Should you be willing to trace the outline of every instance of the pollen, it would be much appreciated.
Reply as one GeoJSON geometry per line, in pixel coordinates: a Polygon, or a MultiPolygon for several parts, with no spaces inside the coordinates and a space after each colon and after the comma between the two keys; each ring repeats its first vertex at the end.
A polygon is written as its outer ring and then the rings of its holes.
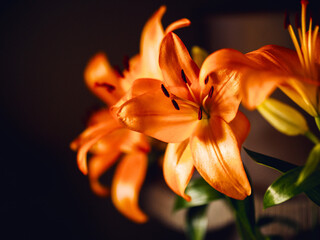
{"type": "Polygon", "coordinates": [[[161,89],[163,92],[165,96],[169,98],[170,96],[169,92],[167,90],[163,84],[161,84],[161,89]]]}
{"type": "Polygon", "coordinates": [[[94,86],[97,87],[102,87],[104,88],[110,93],[115,90],[116,87],[113,85],[108,83],[102,82],[103,83],[95,82],[94,86]]]}
{"type": "Polygon", "coordinates": [[[171,101],[176,110],[180,110],[178,103],[173,99],[171,101]]]}
{"type": "Polygon", "coordinates": [[[181,76],[183,81],[187,84],[188,84],[187,78],[185,74],[183,69],[181,69],[181,76]]]}

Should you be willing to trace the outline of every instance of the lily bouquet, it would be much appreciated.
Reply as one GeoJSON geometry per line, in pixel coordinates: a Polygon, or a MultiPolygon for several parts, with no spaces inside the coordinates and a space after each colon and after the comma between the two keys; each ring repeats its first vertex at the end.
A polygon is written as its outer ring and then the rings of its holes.
{"type": "Polygon", "coordinates": [[[181,39],[173,32],[177,29],[188,26],[191,22],[187,19],[181,19],[172,23],[164,30],[161,23],[162,17],[166,10],[164,6],[160,7],[146,23],[141,34],[140,53],[130,58],[125,58],[123,71],[111,66],[105,54],[99,53],[90,60],[85,70],[84,79],[89,89],[105,103],[106,107],[92,114],[88,122],[88,127],[69,145],[76,151],[79,169],[88,176],[92,190],[100,196],[106,196],[110,193],[113,204],[126,217],[137,223],[145,223],[149,217],[140,209],[138,202],[140,189],[145,179],[148,166],[154,163],[147,158],[155,151],[163,170],[163,176],[167,185],[177,196],[174,208],[178,210],[183,208],[187,209],[186,228],[189,239],[204,239],[207,225],[207,206],[215,200],[224,199],[233,211],[241,239],[271,239],[272,237],[263,235],[255,218],[252,185],[242,161],[240,152],[250,130],[250,123],[245,114],[238,110],[241,103],[248,110],[257,110],[275,128],[282,133],[290,136],[301,135],[312,141],[314,145],[302,166],[297,166],[291,163],[244,148],[245,152],[256,162],[279,171],[282,175],[272,183],[264,194],[263,204],[265,209],[282,203],[304,192],[310,200],[320,206],[320,141],[311,131],[304,116],[295,108],[269,96],[278,88],[314,119],[317,127],[320,131],[320,85],[319,81],[320,67],[320,39],[318,35],[319,26],[313,27],[312,18],[307,22],[306,10],[308,1],[302,0],[301,20],[295,31],[287,17],[285,25],[292,39],[295,50],[275,45],[269,45],[245,54],[233,49],[222,49],[210,54],[198,47],[193,47],[190,54],[181,39]],[[100,181],[100,177],[117,162],[110,190],[100,181]],[[159,141],[167,143],[165,148],[159,150],[159,141]],[[87,165],[87,153],[91,155],[87,165]]]}

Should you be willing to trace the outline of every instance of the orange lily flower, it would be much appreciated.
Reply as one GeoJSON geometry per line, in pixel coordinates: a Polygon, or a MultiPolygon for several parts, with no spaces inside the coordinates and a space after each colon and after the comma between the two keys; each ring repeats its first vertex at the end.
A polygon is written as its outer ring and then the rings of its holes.
{"type": "Polygon", "coordinates": [[[100,183],[99,179],[103,173],[109,169],[124,153],[124,157],[117,166],[115,174],[113,178],[111,189],[111,197],[114,204],[118,210],[130,219],[136,222],[141,223],[147,221],[147,216],[142,212],[138,206],[138,200],[139,192],[145,177],[147,168],[147,152],[151,149],[145,135],[124,128],[112,114],[110,111],[112,105],[116,104],[126,93],[130,88],[134,80],[139,77],[161,77],[161,72],[158,65],[159,47],[165,32],[189,25],[190,21],[186,19],[182,19],[173,23],[164,31],[161,24],[161,19],[166,9],[163,5],[148,21],[144,27],[141,37],[141,53],[126,62],[124,71],[120,72],[112,68],[104,54],[99,53],[90,61],[85,71],[85,81],[90,90],[105,102],[109,107],[93,114],[89,121],[88,128],[75,140],[71,144],[71,148],[78,151],[77,159],[79,168],[84,174],[88,174],[92,190],[97,194],[103,196],[108,194],[109,190],[100,183]],[[88,169],[86,156],[89,150],[92,154],[88,169]]]}
{"type": "Polygon", "coordinates": [[[319,96],[320,98],[319,89],[320,84],[319,80],[320,62],[320,39],[318,36],[319,25],[312,29],[312,19],[310,19],[308,32],[307,30],[306,15],[306,9],[308,1],[302,0],[301,25],[297,30],[300,41],[300,45],[292,26],[288,21],[286,22],[289,32],[294,44],[296,51],[287,48],[274,45],[267,45],[255,51],[244,54],[232,49],[223,49],[216,52],[208,57],[208,64],[213,64],[216,71],[226,69],[233,72],[241,81],[242,104],[249,109],[254,109],[258,106],[278,87],[302,108],[312,116],[316,117],[320,114],[319,96]]]}
{"type": "MultiPolygon", "coordinates": [[[[242,199],[251,194],[251,188],[242,164],[240,153],[240,147],[248,134],[250,125],[247,119],[238,109],[240,103],[238,79],[212,74],[210,66],[203,65],[201,71],[191,58],[186,48],[178,36],[173,33],[168,33],[162,42],[160,50],[159,63],[163,76],[163,80],[149,79],[138,79],[133,83],[132,90],[134,97],[124,103],[118,110],[118,117],[128,128],[145,134],[165,142],[169,142],[165,155],[163,169],[166,182],[173,191],[187,200],[191,198],[184,192],[195,168],[210,185],[219,191],[233,198],[242,199]]],[[[225,75],[229,73],[221,73],[225,75]]]]}

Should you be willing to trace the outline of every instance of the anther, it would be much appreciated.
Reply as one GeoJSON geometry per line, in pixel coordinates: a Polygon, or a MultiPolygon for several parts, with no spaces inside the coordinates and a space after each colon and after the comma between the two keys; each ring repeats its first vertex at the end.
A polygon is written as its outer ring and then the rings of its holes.
{"type": "Polygon", "coordinates": [[[207,84],[209,80],[209,76],[207,76],[204,81],[205,85],[207,84]]]}
{"type": "Polygon", "coordinates": [[[95,82],[95,85],[93,86],[98,87],[102,87],[106,88],[106,89],[109,93],[115,90],[115,86],[104,82],[103,83],[95,82]]]}
{"type": "Polygon", "coordinates": [[[123,65],[126,70],[129,71],[129,57],[125,55],[123,58],[123,65]]]}
{"type": "Polygon", "coordinates": [[[214,87],[212,85],[209,91],[209,94],[208,94],[211,99],[213,94],[214,88],[214,87]]]}
{"type": "Polygon", "coordinates": [[[163,84],[161,84],[161,88],[163,92],[166,97],[170,97],[170,94],[169,93],[163,84]]]}
{"type": "Polygon", "coordinates": [[[185,74],[183,69],[181,69],[181,76],[183,80],[187,85],[188,83],[188,82],[185,74]]]}
{"type": "Polygon", "coordinates": [[[117,73],[119,77],[124,78],[124,76],[122,72],[119,67],[119,66],[116,65],[113,67],[116,72],[117,73]]]}
{"type": "Polygon", "coordinates": [[[203,108],[199,107],[198,114],[198,120],[201,120],[202,118],[202,109],[203,108]]]}
{"type": "Polygon", "coordinates": [[[176,110],[180,110],[178,103],[173,99],[171,101],[176,110]]]}

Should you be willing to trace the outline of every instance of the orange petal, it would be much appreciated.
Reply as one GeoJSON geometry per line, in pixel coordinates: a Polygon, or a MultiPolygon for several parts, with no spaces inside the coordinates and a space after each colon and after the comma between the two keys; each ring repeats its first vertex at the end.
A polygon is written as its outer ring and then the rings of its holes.
{"type": "Polygon", "coordinates": [[[233,131],[238,143],[238,147],[241,148],[241,147],[248,135],[250,130],[250,123],[246,116],[242,113],[243,112],[238,111],[236,116],[235,117],[229,124],[229,125],[233,131]]]}
{"type": "MultiPolygon", "coordinates": [[[[243,103],[248,109],[253,109],[260,104],[274,91],[276,87],[290,77],[301,73],[301,67],[296,53],[292,50],[272,45],[267,45],[262,48],[245,55],[235,50],[229,49],[222,49],[210,55],[204,62],[200,72],[200,83],[202,87],[204,96],[208,93],[210,84],[204,84],[204,81],[209,74],[213,82],[216,78],[211,74],[214,73],[219,76],[226,74],[232,76],[236,79],[240,80],[241,84],[241,95],[243,103]]],[[[222,80],[227,79],[222,77],[222,80]]]]}
{"type": "MultiPolygon", "coordinates": [[[[239,107],[241,99],[240,96],[240,81],[236,76],[227,74],[223,74],[218,77],[220,78],[224,78],[224,80],[212,82],[213,91],[212,96],[207,98],[205,104],[209,110],[211,116],[219,116],[227,122],[229,122],[234,119],[239,107]]],[[[217,80],[217,75],[216,78],[217,80]]]]}
{"type": "Polygon", "coordinates": [[[117,121],[111,121],[104,123],[97,126],[91,128],[95,128],[92,134],[87,138],[86,139],[78,150],[77,158],[78,166],[80,170],[83,174],[87,174],[87,153],[94,144],[95,144],[101,139],[112,132],[121,127],[117,121]]]}
{"type": "Polygon", "coordinates": [[[137,79],[132,83],[131,87],[121,99],[114,105],[110,108],[111,111],[114,117],[115,115],[116,117],[116,113],[123,104],[127,101],[133,98],[143,94],[149,92],[155,91],[161,89],[161,84],[162,86],[163,82],[159,80],[147,78],[140,78],[142,79],[137,79]]]}
{"type": "Polygon", "coordinates": [[[192,157],[189,145],[189,139],[187,139],[180,143],[168,143],[164,159],[163,168],[164,178],[167,184],[174,192],[188,201],[192,199],[187,195],[184,192],[191,178],[194,171],[192,157]]]}
{"type": "Polygon", "coordinates": [[[138,202],[139,192],[144,180],[146,174],[147,166],[147,158],[145,154],[139,152],[135,152],[127,155],[121,161],[118,165],[115,172],[112,183],[111,191],[111,195],[113,203],[118,210],[124,215],[128,218],[135,222],[139,223],[143,223],[147,221],[147,216],[139,209],[138,202]]]}
{"type": "Polygon", "coordinates": [[[166,6],[161,6],[147,22],[144,27],[141,36],[140,48],[141,58],[141,64],[142,68],[140,74],[136,77],[139,78],[147,77],[154,78],[160,78],[162,77],[158,62],[159,56],[159,52],[160,44],[163,38],[164,34],[163,28],[161,22],[162,17],[166,10],[166,6]]]}
{"type": "Polygon", "coordinates": [[[138,151],[136,150],[141,151],[147,153],[150,151],[150,145],[147,136],[144,135],[138,132],[133,131],[126,129],[124,130],[128,131],[127,137],[124,139],[120,146],[121,151],[125,152],[138,151]]]}
{"type": "Polygon", "coordinates": [[[162,71],[164,81],[168,87],[182,87],[187,90],[184,92],[173,92],[173,94],[185,99],[193,100],[181,75],[181,71],[183,70],[192,90],[198,101],[199,101],[199,85],[198,83],[199,69],[195,62],[191,58],[188,51],[183,43],[178,36],[171,32],[172,33],[167,34],[161,43],[159,60],[159,64],[162,71]]]}
{"type": "Polygon", "coordinates": [[[123,90],[119,83],[119,78],[113,69],[110,65],[108,60],[106,56],[102,53],[98,53],[90,60],[85,70],[84,75],[85,81],[90,90],[107,104],[111,105],[115,103],[123,94],[123,90]]]}
{"type": "Polygon", "coordinates": [[[132,130],[140,132],[166,142],[181,142],[190,136],[198,119],[198,108],[191,105],[181,100],[176,100],[176,102],[179,106],[181,110],[177,110],[172,103],[171,99],[166,97],[160,88],[159,90],[141,95],[126,102],[118,111],[118,118],[125,126],[132,130]]]}
{"type": "Polygon", "coordinates": [[[165,35],[177,29],[189,26],[191,24],[190,20],[189,20],[185,18],[178,20],[172,23],[167,27],[165,31],[165,35]]]}
{"type": "Polygon", "coordinates": [[[191,150],[193,154],[194,165],[200,174],[212,187],[226,195],[233,198],[242,200],[251,194],[251,188],[244,169],[241,158],[237,140],[231,128],[225,121],[220,118],[215,117],[211,117],[209,121],[206,120],[200,121],[191,139],[190,144],[191,150]]]}
{"type": "Polygon", "coordinates": [[[97,195],[102,196],[106,196],[109,192],[108,188],[100,183],[99,178],[112,166],[119,156],[120,152],[114,149],[104,154],[99,155],[95,155],[90,158],[88,171],[88,175],[90,183],[91,188],[97,195]]]}
{"type": "Polygon", "coordinates": [[[318,92],[319,86],[297,79],[292,78],[288,80],[286,84],[282,84],[279,88],[298,105],[303,109],[309,114],[314,117],[318,116],[320,111],[319,99],[320,97],[318,92]]]}

